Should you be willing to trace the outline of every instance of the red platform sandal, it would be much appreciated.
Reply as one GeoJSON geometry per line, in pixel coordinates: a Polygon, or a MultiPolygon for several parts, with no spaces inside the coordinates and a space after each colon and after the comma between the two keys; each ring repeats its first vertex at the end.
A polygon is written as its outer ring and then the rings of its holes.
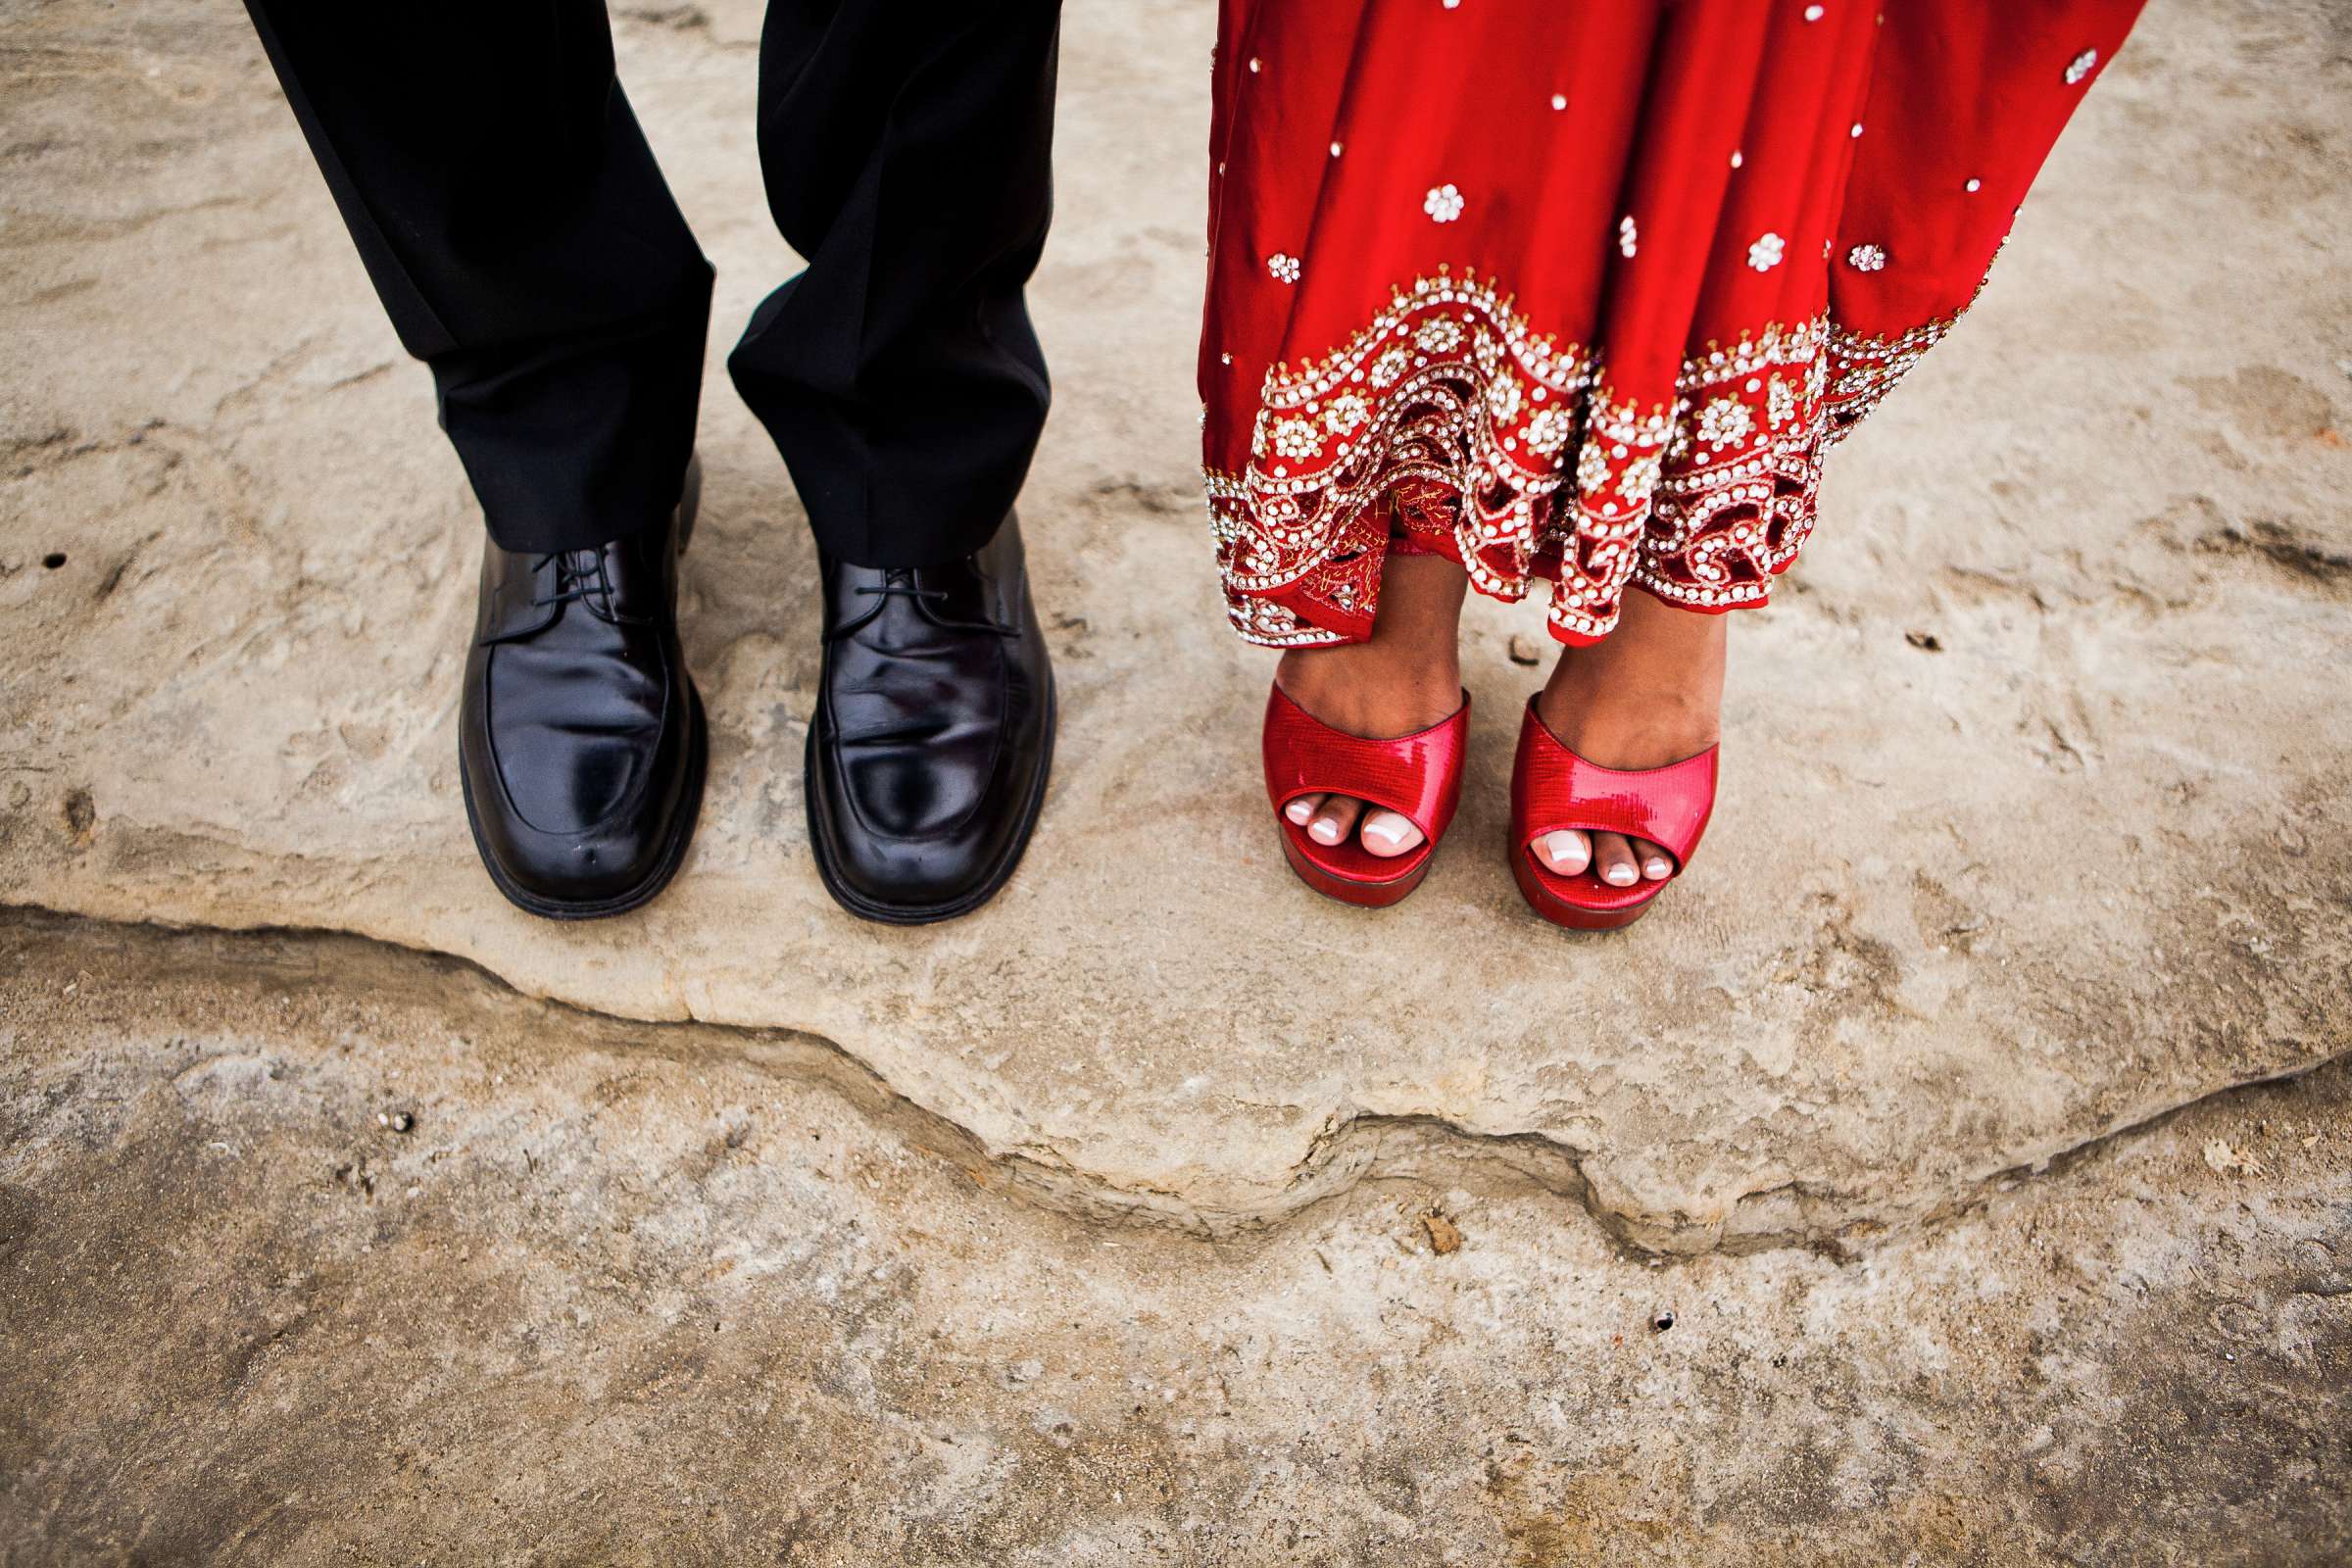
{"type": "Polygon", "coordinates": [[[1276,686],[1270,694],[1263,726],[1263,761],[1268,792],[1290,865],[1311,889],[1344,903],[1377,908],[1397,903],[1421,883],[1438,843],[1452,819],[1459,798],[1470,707],[1467,692],[1453,715],[1420,732],[1393,739],[1369,739],[1344,733],[1318,721],[1276,686]],[[1340,845],[1321,845],[1284,814],[1285,806],[1303,795],[1340,794],[1402,814],[1422,832],[1424,842],[1402,855],[1389,858],[1372,855],[1351,835],[1340,845]]]}
{"type": "Polygon", "coordinates": [[[1642,915],[1673,878],[1615,886],[1600,880],[1590,868],[1571,877],[1552,872],[1535,854],[1534,843],[1555,830],[1615,832],[1656,844],[1674,858],[1678,878],[1701,840],[1711,813],[1717,785],[1718,746],[1664,767],[1640,770],[1611,769],[1589,762],[1568,748],[1544,723],[1531,697],[1524,718],[1513,771],[1510,854],[1513,872],[1528,905],[1546,919],[1573,930],[1605,930],[1626,926],[1642,915]]]}

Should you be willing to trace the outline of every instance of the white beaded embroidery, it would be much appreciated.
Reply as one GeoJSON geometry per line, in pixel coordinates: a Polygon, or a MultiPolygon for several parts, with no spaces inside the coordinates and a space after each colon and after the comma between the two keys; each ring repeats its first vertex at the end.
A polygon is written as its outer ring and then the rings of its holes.
{"type": "Polygon", "coordinates": [[[1279,367],[1267,376],[1246,472],[1205,475],[1231,620],[1246,639],[1277,647],[1349,640],[1306,607],[1324,605],[1343,625],[1375,614],[1385,540],[1395,522],[1443,536],[1481,591],[1510,600],[1525,596],[1535,575],[1556,578],[1549,617],[1559,635],[1590,641],[1614,626],[1624,592],[1633,583],[1679,604],[1711,609],[1762,602],[1772,576],[1791,562],[1811,525],[1825,405],[1827,321],[1767,329],[1685,362],[1675,404],[1645,411],[1611,397],[1588,352],[1536,335],[1492,284],[1441,275],[1396,291],[1393,306],[1335,357],[1300,368],[1279,367]]]}
{"type": "Polygon", "coordinates": [[[1847,259],[1849,264],[1859,271],[1876,272],[1884,268],[1887,259],[1886,251],[1876,244],[1862,244],[1849,251],[1847,259]]]}
{"type": "Polygon", "coordinates": [[[1696,429],[1698,440],[1709,447],[1723,447],[1737,442],[1750,431],[1754,422],[1745,405],[1734,397],[1722,396],[1710,400],[1701,411],[1696,429]]]}
{"type": "Polygon", "coordinates": [[[1481,591],[1509,601],[1525,597],[1537,576],[1553,581],[1549,619],[1556,636],[1587,642],[1613,629],[1628,587],[1704,611],[1761,603],[1811,533],[1823,458],[1944,334],[1961,311],[1886,339],[1848,332],[1824,316],[1791,327],[1776,323],[1685,360],[1672,402],[1646,410],[1614,398],[1592,352],[1537,333],[1493,282],[1440,275],[1395,291],[1391,307],[1330,359],[1267,373],[1244,472],[1204,472],[1230,620],[1246,640],[1278,647],[1347,643],[1375,615],[1387,537],[1395,524],[1443,540],[1481,591]]]}
{"type": "Polygon", "coordinates": [[[2078,84],[2088,75],[2095,67],[2099,57],[2096,49],[2085,49],[2071,60],[2064,74],[2064,80],[2069,85],[2078,84]]]}
{"type": "Polygon", "coordinates": [[[1459,219],[1465,207],[1464,198],[1455,185],[1447,183],[1429,190],[1425,198],[1424,211],[1434,220],[1441,223],[1453,221],[1459,219]]]}
{"type": "Polygon", "coordinates": [[[1747,255],[1747,266],[1760,272],[1767,271],[1782,262],[1786,241],[1776,232],[1766,232],[1750,245],[1747,255]]]}
{"type": "Polygon", "coordinates": [[[1448,355],[1461,344],[1463,333],[1462,327],[1449,318],[1439,316],[1427,320],[1415,333],[1413,343],[1426,354],[1434,356],[1448,355]]]}
{"type": "Polygon", "coordinates": [[[1606,450],[1596,443],[1586,443],[1581,449],[1577,463],[1576,475],[1579,492],[1590,495],[1599,491],[1607,484],[1611,474],[1611,466],[1606,450]]]}
{"type": "Polygon", "coordinates": [[[1322,439],[1314,424],[1303,418],[1292,417],[1277,421],[1272,432],[1272,449],[1281,456],[1294,459],[1302,459],[1314,456],[1322,449],[1322,439]]]}
{"type": "Polygon", "coordinates": [[[1630,259],[1636,256],[1638,247],[1638,227],[1634,217],[1627,216],[1621,219],[1618,230],[1618,247],[1622,257],[1630,259]]]}
{"type": "Polygon", "coordinates": [[[1295,284],[1301,274],[1302,265],[1298,258],[1278,252],[1268,257],[1266,265],[1269,272],[1275,279],[1286,284],[1295,284]]]}

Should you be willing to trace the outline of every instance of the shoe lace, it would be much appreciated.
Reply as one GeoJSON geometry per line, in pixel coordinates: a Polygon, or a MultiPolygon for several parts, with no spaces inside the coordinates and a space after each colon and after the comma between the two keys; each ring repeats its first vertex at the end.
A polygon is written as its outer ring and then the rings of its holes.
{"type": "Polygon", "coordinates": [[[890,568],[885,570],[884,582],[881,586],[860,585],[854,591],[860,596],[885,597],[906,597],[921,602],[934,602],[947,599],[949,595],[943,590],[924,588],[915,583],[911,569],[890,568]]]}
{"type": "Polygon", "coordinates": [[[588,599],[600,593],[610,594],[603,551],[551,552],[538,556],[533,563],[534,575],[552,563],[557,568],[556,592],[548,596],[535,598],[530,602],[534,608],[553,607],[588,599]],[[593,571],[584,567],[580,562],[583,557],[594,559],[593,571]]]}

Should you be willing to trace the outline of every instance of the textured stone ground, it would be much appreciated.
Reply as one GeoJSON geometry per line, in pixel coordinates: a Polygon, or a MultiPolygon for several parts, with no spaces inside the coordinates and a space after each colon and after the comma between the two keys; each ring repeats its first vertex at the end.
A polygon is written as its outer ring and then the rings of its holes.
{"type": "Polygon", "coordinates": [[[179,1562],[758,1561],[825,1564],[1564,1566],[1623,1562],[2325,1564],[2352,1555],[2352,1075],[2344,1065],[2196,1105],[1842,1259],[1793,1248],[1668,1260],[1616,1245],[1514,1148],[1425,1131],[1391,1136],[1367,1179],[1268,1228],[1220,1240],[1066,1208],[827,1043],[803,1035],[615,1021],[522,998],[462,965],[342,938],[176,936],[23,915],[0,924],[0,963],[22,978],[0,994],[0,1561],[179,1562]]]}
{"type": "MultiPolygon", "coordinates": [[[[0,1552],[10,1560],[753,1556],[798,1561],[1511,1563],[1713,1559],[2324,1562],[2347,1553],[2344,1068],[2244,1090],[2343,1054],[2352,1032],[2352,847],[2343,669],[2352,641],[2352,22],[2320,0],[2159,1],[2067,136],[1979,309],[1834,466],[1823,530],[1773,611],[1737,623],[1725,800],[1707,855],[1658,916],[1617,939],[1572,942],[1524,913],[1498,855],[1513,709],[1537,677],[1504,654],[1535,612],[1477,606],[1467,674],[1483,714],[1465,812],[1426,889],[1387,917],[1316,902],[1284,871],[1251,770],[1266,659],[1222,632],[1192,468],[1206,0],[1072,0],[1055,234],[1034,297],[1060,397],[1025,510],[1063,686],[1065,737],[1038,847],[998,905],[946,930],[884,932],[838,915],[808,867],[797,772],[814,667],[809,550],[780,466],[712,366],[687,628],[715,725],[710,800],[686,876],[641,917],[557,931],[507,909],[476,871],[455,787],[454,694],[479,531],[420,371],[402,360],[238,13],[224,4],[17,0],[0,20],[0,896],[11,916],[0,996],[0,1552]],[[1431,1204],[1467,1239],[1433,1253],[1431,1204]],[[123,920],[256,934],[155,936],[123,920]]],[[[792,261],[764,220],[750,133],[755,6],[624,10],[623,74],[719,274],[717,347],[792,261]]]]}

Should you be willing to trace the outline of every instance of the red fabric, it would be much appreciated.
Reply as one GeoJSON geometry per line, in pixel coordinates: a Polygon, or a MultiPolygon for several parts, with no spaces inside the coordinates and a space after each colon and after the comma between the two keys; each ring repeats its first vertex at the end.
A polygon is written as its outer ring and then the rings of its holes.
{"type": "Polygon", "coordinates": [[[1761,603],[1811,528],[1822,455],[1967,308],[2058,131],[2137,15],[2134,0],[1222,0],[1211,132],[1210,283],[1200,368],[1210,499],[1231,617],[1246,638],[1277,646],[1359,640],[1370,632],[1392,521],[1463,563],[1482,591],[1517,599],[1536,575],[1554,580],[1550,630],[1568,643],[1605,636],[1629,585],[1699,611],[1761,603]]]}

